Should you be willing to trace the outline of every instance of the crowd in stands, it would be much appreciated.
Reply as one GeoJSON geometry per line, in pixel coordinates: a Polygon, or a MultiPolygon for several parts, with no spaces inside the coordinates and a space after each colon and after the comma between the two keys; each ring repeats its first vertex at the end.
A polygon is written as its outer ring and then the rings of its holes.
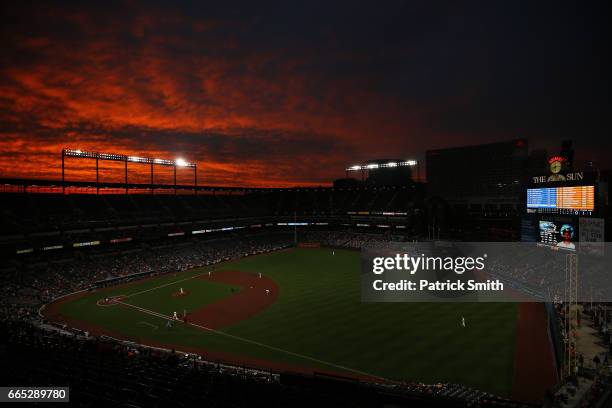
{"type": "Polygon", "coordinates": [[[201,266],[269,251],[285,247],[290,244],[290,234],[256,234],[227,236],[216,240],[191,240],[177,244],[170,244],[154,247],[138,247],[120,252],[107,252],[86,254],[78,253],[72,258],[24,265],[3,276],[3,284],[0,296],[0,312],[5,319],[21,319],[37,316],[38,308],[43,304],[63,295],[89,288],[97,282],[148,272],[161,274],[182,271],[201,266]]]}
{"type": "Polygon", "coordinates": [[[393,234],[383,234],[363,233],[344,231],[314,231],[305,233],[302,237],[303,242],[314,242],[319,243],[324,246],[360,249],[360,248],[376,246],[391,242],[401,242],[405,240],[405,236],[393,234]]]}
{"type": "MultiPolygon", "coordinates": [[[[567,252],[554,251],[547,247],[540,247],[529,244],[517,243],[505,254],[497,252],[495,256],[489,256],[486,271],[519,292],[529,295],[532,299],[544,302],[557,302],[562,301],[566,298],[567,260],[567,252]]],[[[589,259],[581,258],[582,262],[579,271],[581,282],[586,283],[578,286],[577,298],[584,300],[591,299],[609,299],[612,294],[608,283],[606,270],[608,266],[604,259],[589,259]]]]}
{"type": "Polygon", "coordinates": [[[604,406],[605,402],[612,402],[612,365],[610,365],[610,359],[612,355],[612,341],[609,331],[612,322],[611,309],[607,303],[593,303],[587,302],[578,305],[578,327],[571,327],[567,317],[567,306],[558,302],[555,307],[559,325],[564,339],[563,352],[567,354],[569,345],[568,341],[569,331],[574,331],[578,335],[578,329],[583,325],[590,325],[595,331],[595,335],[602,351],[594,355],[591,361],[585,361],[584,355],[578,350],[578,371],[568,376],[565,382],[554,395],[550,406],[561,407],[576,407],[583,408],[597,406],[604,406]],[[580,392],[580,388],[588,388],[580,392]],[[575,398],[578,394],[581,398],[575,398]]]}
{"type": "Polygon", "coordinates": [[[547,260],[541,263],[530,262],[534,257],[527,256],[523,259],[519,259],[515,258],[511,263],[506,260],[494,259],[489,263],[490,267],[499,275],[538,289],[552,285],[556,285],[564,282],[565,275],[557,273],[554,277],[542,272],[554,270],[555,271],[564,271],[565,265],[560,265],[553,259],[547,260]]]}
{"type": "Polygon", "coordinates": [[[398,407],[418,406],[423,407],[453,406],[458,407],[492,407],[523,408],[531,405],[509,401],[457,384],[425,384],[421,383],[365,384],[344,379],[303,377],[297,374],[277,374],[249,368],[230,366],[194,355],[124,343],[104,338],[87,336],[44,325],[34,325],[25,321],[5,321],[0,324],[0,356],[11,368],[10,383],[23,385],[70,386],[70,401],[75,405],[87,407],[101,406],[162,407],[212,406],[229,407],[264,407],[308,406],[365,407],[392,405],[398,407]]]}
{"type": "Polygon", "coordinates": [[[608,349],[608,353],[612,356],[612,310],[609,304],[605,303],[595,303],[591,305],[590,303],[585,303],[584,308],[583,315],[589,319],[602,345],[608,349]]]}

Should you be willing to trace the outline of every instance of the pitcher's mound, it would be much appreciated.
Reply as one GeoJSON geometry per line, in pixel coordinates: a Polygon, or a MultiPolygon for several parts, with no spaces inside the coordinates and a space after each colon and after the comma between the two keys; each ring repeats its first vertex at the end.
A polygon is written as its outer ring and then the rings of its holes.
{"type": "Polygon", "coordinates": [[[173,298],[174,297],[177,297],[188,296],[190,292],[186,290],[182,290],[184,291],[179,291],[172,293],[173,298]]]}

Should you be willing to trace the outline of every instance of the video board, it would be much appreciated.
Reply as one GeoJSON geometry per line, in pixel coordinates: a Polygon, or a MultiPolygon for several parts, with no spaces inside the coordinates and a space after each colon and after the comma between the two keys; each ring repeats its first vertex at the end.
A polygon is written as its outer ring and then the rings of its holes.
{"type": "Polygon", "coordinates": [[[575,251],[578,245],[580,238],[580,225],[579,221],[581,218],[573,216],[565,216],[527,215],[521,221],[521,241],[537,243],[538,246],[544,246],[559,250],[575,251]]]}
{"type": "Polygon", "coordinates": [[[540,244],[565,250],[574,251],[576,250],[576,245],[579,236],[577,229],[579,227],[572,222],[563,222],[555,220],[554,221],[546,220],[539,220],[539,228],[540,244]]]}
{"type": "Polygon", "coordinates": [[[585,186],[557,187],[535,188],[527,188],[527,213],[540,213],[578,215],[593,215],[595,204],[595,188],[592,184],[585,186]]]}

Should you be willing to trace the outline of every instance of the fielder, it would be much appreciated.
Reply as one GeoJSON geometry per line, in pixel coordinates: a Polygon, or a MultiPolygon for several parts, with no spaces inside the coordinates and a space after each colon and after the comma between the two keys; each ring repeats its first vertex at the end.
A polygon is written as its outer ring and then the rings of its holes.
{"type": "Polygon", "coordinates": [[[466,318],[462,316],[461,320],[462,319],[461,325],[463,325],[461,326],[465,328],[466,326],[465,319],[466,318]]]}
{"type": "Polygon", "coordinates": [[[176,310],[174,313],[173,311],[173,316],[174,320],[178,320],[179,319],[176,310]]]}

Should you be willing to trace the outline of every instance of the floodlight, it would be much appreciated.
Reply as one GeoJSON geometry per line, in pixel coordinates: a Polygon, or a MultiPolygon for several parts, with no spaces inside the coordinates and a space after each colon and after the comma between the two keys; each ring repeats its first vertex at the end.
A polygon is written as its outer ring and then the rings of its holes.
{"type": "Polygon", "coordinates": [[[150,165],[151,169],[150,173],[151,177],[151,191],[153,191],[153,165],[170,166],[175,167],[174,185],[176,194],[176,167],[186,167],[194,169],[194,185],[197,186],[197,164],[188,162],[180,157],[175,160],[172,160],[134,156],[130,156],[113,153],[105,153],[90,151],[84,151],[73,149],[62,149],[62,184],[63,192],[65,192],[65,170],[64,157],[71,157],[85,159],[96,159],[96,183],[99,184],[98,174],[99,170],[98,164],[98,160],[104,160],[125,162],[125,190],[127,195],[128,187],[128,162],[150,165]]]}

